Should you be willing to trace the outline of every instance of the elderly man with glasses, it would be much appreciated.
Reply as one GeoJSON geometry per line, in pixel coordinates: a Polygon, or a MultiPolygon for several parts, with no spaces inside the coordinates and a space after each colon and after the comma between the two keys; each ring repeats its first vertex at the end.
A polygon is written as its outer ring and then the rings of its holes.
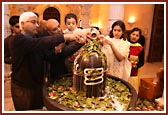
{"type": "Polygon", "coordinates": [[[32,12],[25,12],[20,15],[19,22],[20,28],[21,30],[21,34],[15,36],[11,43],[12,68],[11,87],[12,98],[14,103],[15,110],[20,110],[18,111],[27,110],[42,109],[43,105],[43,98],[42,89],[44,82],[43,73],[44,75],[43,67],[43,63],[46,58],[45,52],[47,49],[51,49],[60,44],[65,42],[66,41],[71,40],[75,40],[78,42],[85,42],[85,39],[81,33],[69,34],[67,35],[59,34],[51,36],[46,36],[37,40],[36,36],[38,33],[38,17],[32,12]]]}

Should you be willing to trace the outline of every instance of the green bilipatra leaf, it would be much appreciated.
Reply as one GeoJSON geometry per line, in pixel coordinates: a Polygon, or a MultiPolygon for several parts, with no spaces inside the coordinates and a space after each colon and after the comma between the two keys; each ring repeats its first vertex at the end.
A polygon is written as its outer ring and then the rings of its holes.
{"type": "Polygon", "coordinates": [[[57,95],[57,98],[53,98],[54,101],[70,108],[80,111],[87,110],[91,110],[91,111],[95,110],[106,111],[114,111],[118,110],[114,107],[113,108],[112,100],[113,102],[113,98],[110,97],[116,97],[117,101],[121,103],[124,107],[123,106],[123,110],[126,110],[130,102],[131,97],[132,95],[127,87],[122,82],[118,81],[115,80],[111,78],[107,78],[107,83],[106,81],[107,86],[110,91],[110,93],[106,98],[102,99],[94,97],[90,98],[87,98],[85,92],[83,91],[76,92],[71,86],[65,87],[62,84],[66,83],[68,81],[72,81],[72,76],[71,79],[67,78],[64,78],[59,81],[55,82],[55,84],[51,84],[48,88],[48,92],[56,91],[57,95]],[[121,86],[122,88],[118,87],[121,86]],[[73,104],[75,103],[76,105],[73,104]]]}

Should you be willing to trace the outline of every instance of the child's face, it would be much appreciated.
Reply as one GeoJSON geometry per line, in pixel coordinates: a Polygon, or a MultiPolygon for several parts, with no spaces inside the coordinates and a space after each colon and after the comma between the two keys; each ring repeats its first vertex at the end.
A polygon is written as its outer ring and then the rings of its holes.
{"type": "Polygon", "coordinates": [[[135,31],[131,33],[130,36],[130,41],[133,42],[137,42],[139,40],[140,36],[140,35],[139,31],[135,31]]]}
{"type": "Polygon", "coordinates": [[[114,26],[113,30],[113,34],[114,38],[119,39],[120,39],[121,35],[122,37],[123,32],[121,27],[117,25],[115,26],[114,26]]]}
{"type": "Polygon", "coordinates": [[[76,26],[77,28],[76,20],[73,18],[69,18],[71,19],[66,19],[66,25],[68,30],[71,31],[75,30],[76,26]]]}

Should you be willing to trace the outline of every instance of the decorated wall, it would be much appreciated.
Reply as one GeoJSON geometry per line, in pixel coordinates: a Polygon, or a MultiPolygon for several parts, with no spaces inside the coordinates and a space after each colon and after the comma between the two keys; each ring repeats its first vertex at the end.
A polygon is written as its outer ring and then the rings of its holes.
{"type": "Polygon", "coordinates": [[[113,3],[107,4],[85,4],[84,2],[81,4],[59,4],[55,3],[51,4],[33,4],[29,3],[25,4],[21,3],[22,4],[7,4],[5,5],[4,28],[5,35],[3,36],[7,36],[10,32],[10,27],[8,23],[9,17],[13,15],[19,15],[23,12],[27,11],[31,11],[35,12],[39,14],[39,21],[43,19],[43,14],[46,9],[50,7],[54,7],[55,8],[59,11],[60,15],[60,24],[63,30],[64,28],[65,30],[64,18],[67,13],[71,12],[77,15],[78,18],[78,26],[82,25],[83,28],[87,28],[91,26],[95,26],[99,27],[102,34],[107,35],[108,35],[111,28],[111,26],[114,21],[119,19],[124,21],[126,26],[126,29],[129,30],[133,28],[134,27],[138,27],[142,29],[143,35],[144,35],[146,39],[145,52],[146,57],[147,57],[149,48],[152,23],[153,18],[154,4],[111,4],[113,3]],[[128,22],[131,16],[132,17],[134,18],[134,22],[130,25],[128,22]],[[79,20],[81,20],[81,23],[80,22],[79,24],[79,20]]]}

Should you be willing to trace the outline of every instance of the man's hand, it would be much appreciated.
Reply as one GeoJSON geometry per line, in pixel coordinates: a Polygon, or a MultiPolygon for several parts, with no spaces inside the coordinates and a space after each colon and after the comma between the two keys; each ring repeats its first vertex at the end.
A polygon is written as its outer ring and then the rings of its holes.
{"type": "Polygon", "coordinates": [[[86,37],[86,33],[82,30],[81,31],[80,29],[75,31],[71,34],[65,34],[64,37],[65,41],[71,41],[75,40],[75,41],[83,43],[81,42],[85,42],[86,37]]]}
{"type": "Polygon", "coordinates": [[[80,37],[76,37],[76,42],[80,43],[78,44],[82,44],[86,43],[86,38],[82,37],[84,36],[78,36],[80,37]]]}

